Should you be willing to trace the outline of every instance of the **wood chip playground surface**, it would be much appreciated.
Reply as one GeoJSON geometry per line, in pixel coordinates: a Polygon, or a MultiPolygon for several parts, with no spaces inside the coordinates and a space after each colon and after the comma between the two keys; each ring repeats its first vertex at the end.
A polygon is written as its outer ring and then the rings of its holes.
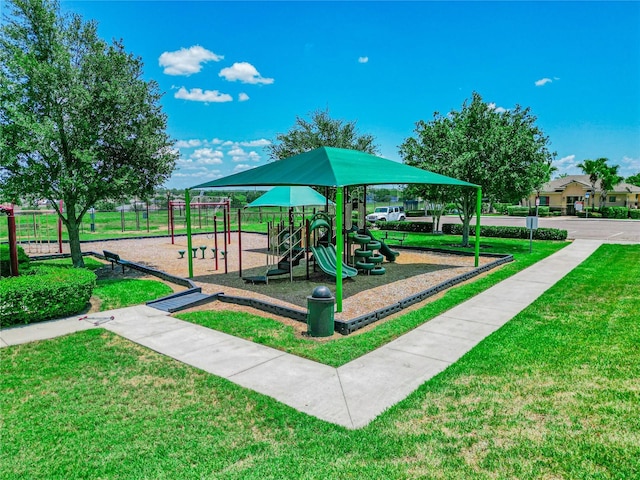
{"type": "MultiPolygon", "coordinates": [[[[306,280],[306,262],[302,261],[293,271],[295,278],[291,281],[289,275],[270,277],[267,285],[247,283],[239,276],[239,256],[242,256],[242,276],[264,275],[267,265],[267,235],[243,232],[241,239],[242,251],[239,253],[238,234],[233,232],[227,248],[227,274],[225,270],[224,261],[218,252],[218,270],[211,250],[214,246],[213,234],[193,235],[192,247],[207,246],[203,257],[200,247],[193,261],[194,281],[202,288],[203,292],[212,294],[222,292],[228,295],[262,299],[267,302],[301,310],[306,310],[307,298],[316,286],[325,285],[335,294],[335,280],[320,271],[315,272],[310,268],[310,280],[306,280]]],[[[353,279],[345,279],[343,283],[343,312],[334,314],[336,319],[348,320],[387,306],[474,269],[474,257],[433,252],[409,250],[391,246],[401,253],[393,263],[385,261],[383,265],[387,272],[383,275],[368,275],[361,273],[353,279]]],[[[177,236],[173,245],[170,238],[163,237],[85,242],[82,246],[83,251],[101,253],[106,250],[119,254],[121,258],[186,278],[188,274],[187,252],[182,259],[178,251],[187,249],[187,236],[177,236]]],[[[264,316],[266,312],[259,312],[249,307],[243,307],[220,302],[213,302],[196,309],[244,310],[264,316]]],[[[277,318],[302,330],[307,328],[302,322],[277,318]]],[[[224,250],[223,233],[218,233],[218,250],[224,250]]],[[[496,260],[480,256],[480,266],[496,260]]],[[[114,274],[122,275],[122,270],[116,267],[114,274]]],[[[68,253],[68,243],[62,248],[68,253]]],[[[127,268],[125,276],[132,275],[127,268]]]]}

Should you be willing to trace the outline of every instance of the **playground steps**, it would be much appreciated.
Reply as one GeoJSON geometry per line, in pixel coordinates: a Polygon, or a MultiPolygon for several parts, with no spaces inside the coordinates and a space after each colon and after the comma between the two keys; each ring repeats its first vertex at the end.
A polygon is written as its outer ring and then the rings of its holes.
{"type": "Polygon", "coordinates": [[[180,292],[158,299],[146,303],[147,306],[171,313],[189,308],[211,302],[217,300],[217,295],[210,295],[201,293],[201,288],[198,287],[180,292]]]}
{"type": "MultiPolygon", "coordinates": [[[[289,273],[289,269],[290,263],[289,257],[288,255],[279,260],[277,268],[272,270],[282,271],[284,273],[289,273]]],[[[295,249],[293,257],[291,261],[291,266],[298,266],[301,260],[305,254],[305,249],[295,249]]],[[[273,273],[276,275],[281,273],[273,273]]]]}

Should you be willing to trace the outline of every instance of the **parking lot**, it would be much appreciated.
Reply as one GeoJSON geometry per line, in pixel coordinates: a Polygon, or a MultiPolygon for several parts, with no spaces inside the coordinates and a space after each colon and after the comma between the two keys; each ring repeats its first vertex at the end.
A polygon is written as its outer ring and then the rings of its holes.
{"type": "MultiPolygon", "coordinates": [[[[545,228],[553,228],[567,230],[569,239],[595,239],[623,243],[627,242],[640,243],[640,220],[589,219],[567,216],[562,217],[539,217],[538,227],[545,228]]],[[[496,216],[482,216],[480,225],[511,226],[526,226],[526,217],[496,216]]],[[[441,223],[461,223],[459,216],[442,216],[441,223]]],[[[431,221],[431,217],[425,217],[420,220],[431,221]]]]}

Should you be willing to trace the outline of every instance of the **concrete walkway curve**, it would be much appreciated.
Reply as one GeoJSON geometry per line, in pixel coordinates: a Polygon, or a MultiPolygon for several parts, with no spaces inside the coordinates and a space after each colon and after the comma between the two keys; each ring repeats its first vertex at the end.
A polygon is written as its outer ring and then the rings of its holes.
{"type": "Polygon", "coordinates": [[[329,422],[353,429],[364,427],[385,410],[405,398],[423,383],[444,370],[489,335],[497,330],[592,254],[604,242],[593,240],[576,240],[570,245],[384,346],[338,368],[328,366],[203,327],[176,319],[163,312],[144,306],[138,306],[90,315],[88,321],[78,321],[78,317],[8,329],[0,331],[0,347],[48,338],[84,329],[101,327],[165,355],[271,397],[303,412],[329,422]],[[90,320],[97,322],[112,314],[116,319],[95,326],[90,320]]]}

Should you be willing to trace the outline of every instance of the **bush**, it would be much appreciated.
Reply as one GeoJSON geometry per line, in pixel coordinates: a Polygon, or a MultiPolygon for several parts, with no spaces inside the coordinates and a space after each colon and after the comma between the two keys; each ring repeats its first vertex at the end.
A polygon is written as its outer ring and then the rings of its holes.
{"type": "MultiPolygon", "coordinates": [[[[529,230],[525,227],[495,226],[481,226],[480,236],[484,237],[503,238],[529,239],[529,230]]],[[[380,230],[385,230],[402,231],[418,233],[432,233],[433,226],[432,222],[387,222],[380,226],[380,230]]],[[[533,238],[539,240],[566,240],[568,232],[564,230],[545,228],[539,228],[533,231],[533,238]]],[[[451,224],[447,223],[442,225],[442,229],[443,233],[453,235],[462,235],[462,224],[451,224]]],[[[475,227],[473,224],[470,229],[470,235],[475,235],[475,227]]]]}
{"type": "MultiPolygon", "coordinates": [[[[545,216],[550,216],[550,210],[548,206],[540,206],[537,208],[538,212],[538,216],[542,216],[547,217],[545,216]]],[[[535,210],[534,213],[535,215],[535,210]]]]}
{"type": "Polygon", "coordinates": [[[640,220],[640,209],[632,209],[629,211],[629,215],[631,219],[633,219],[640,220]]]}
{"type": "MultiPolygon", "coordinates": [[[[5,276],[9,276],[10,268],[10,250],[8,245],[0,245],[0,275],[5,276]]],[[[21,270],[28,267],[30,259],[22,247],[18,245],[17,247],[19,270],[21,270]]]]}
{"type": "Polygon", "coordinates": [[[628,218],[628,214],[629,210],[627,207],[613,206],[608,207],[604,205],[600,210],[604,218],[620,219],[624,219],[628,218]]]}
{"type": "Polygon", "coordinates": [[[588,213],[588,217],[586,211],[577,212],[576,215],[580,218],[601,218],[603,217],[602,213],[601,213],[597,211],[593,211],[589,210],[588,213]]]}
{"type": "Polygon", "coordinates": [[[523,206],[513,205],[515,206],[509,206],[507,207],[507,211],[509,216],[528,216],[529,214],[529,207],[523,206]]]}
{"type": "Polygon", "coordinates": [[[38,266],[30,270],[27,274],[0,280],[0,326],[4,327],[15,324],[25,324],[72,315],[81,311],[85,308],[95,286],[96,276],[92,271],[82,269],[47,266],[38,266]]]}
{"type": "Polygon", "coordinates": [[[391,221],[389,222],[379,222],[378,227],[382,230],[396,231],[400,231],[418,233],[432,233],[433,229],[433,222],[409,222],[407,221],[403,222],[391,221]]]}
{"type": "Polygon", "coordinates": [[[410,210],[406,211],[406,216],[409,217],[420,217],[425,216],[425,211],[423,210],[410,210]]]}
{"type": "Polygon", "coordinates": [[[503,215],[507,215],[508,213],[508,207],[511,206],[509,203],[495,203],[494,202],[493,207],[497,214],[498,213],[503,215]]]}
{"type": "MultiPolygon", "coordinates": [[[[525,227],[499,226],[481,226],[480,235],[482,237],[525,239],[530,239],[529,229],[525,227]]],[[[564,230],[545,228],[533,229],[533,239],[540,240],[566,240],[568,232],[564,230]]],[[[454,235],[462,235],[462,224],[444,224],[442,233],[454,235]]],[[[471,227],[470,235],[474,234],[475,230],[471,227]]]]}

